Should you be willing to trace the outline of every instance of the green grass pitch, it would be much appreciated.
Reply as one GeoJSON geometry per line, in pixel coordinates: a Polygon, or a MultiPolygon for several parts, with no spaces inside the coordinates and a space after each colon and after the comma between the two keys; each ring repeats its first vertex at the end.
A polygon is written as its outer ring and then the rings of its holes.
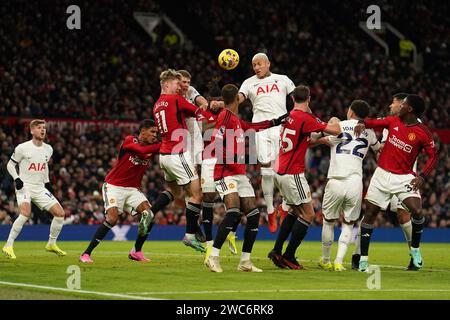
{"type": "MultiPolygon", "coordinates": [[[[144,245],[144,253],[153,260],[147,264],[128,260],[128,252],[133,243],[105,241],[100,244],[93,253],[94,264],[86,265],[78,262],[79,254],[87,247],[88,242],[59,242],[60,247],[69,253],[64,258],[44,251],[45,242],[18,242],[14,245],[17,260],[9,260],[0,255],[0,299],[180,299],[185,300],[198,299],[215,300],[242,299],[257,300],[290,299],[300,300],[309,299],[450,299],[450,244],[422,244],[422,252],[425,264],[424,268],[417,272],[403,271],[409,260],[406,243],[371,243],[370,263],[380,265],[380,279],[381,289],[367,289],[367,279],[375,274],[358,273],[347,264],[347,271],[339,273],[323,271],[317,265],[321,252],[321,244],[317,242],[304,242],[297,253],[298,258],[308,270],[279,270],[266,256],[273,245],[273,241],[256,241],[252,255],[253,264],[263,269],[264,273],[243,273],[236,270],[240,257],[231,255],[225,242],[221,254],[222,274],[211,273],[203,264],[203,255],[177,241],[156,242],[151,240],[144,245]],[[67,289],[68,269],[72,264],[80,267],[80,289],[67,289]]],[[[350,246],[346,261],[349,261],[354,246],[350,246]]],[[[332,256],[337,252],[335,242],[332,256]]]]}

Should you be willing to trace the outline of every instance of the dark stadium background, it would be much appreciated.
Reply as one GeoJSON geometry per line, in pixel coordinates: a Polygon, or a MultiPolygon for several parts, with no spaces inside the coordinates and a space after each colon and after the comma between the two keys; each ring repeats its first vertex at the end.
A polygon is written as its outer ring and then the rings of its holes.
{"type": "MultiPolygon", "coordinates": [[[[0,224],[11,224],[18,213],[11,177],[6,173],[6,164],[16,145],[30,138],[25,123],[32,118],[44,118],[51,122],[48,138],[54,149],[50,172],[56,195],[66,211],[66,224],[99,224],[104,217],[100,191],[104,176],[114,161],[123,135],[132,132],[139,120],[151,117],[153,104],[160,94],[158,74],[165,68],[188,69],[193,76],[192,83],[206,97],[210,92],[209,81],[214,78],[220,79],[219,85],[229,82],[239,84],[252,74],[251,57],[258,51],[266,51],[272,63],[272,72],[286,74],[297,84],[309,84],[313,97],[312,111],[324,121],[333,116],[345,119],[346,109],[353,99],[365,99],[372,107],[372,116],[386,115],[392,94],[403,91],[421,94],[426,100],[427,110],[422,120],[432,130],[439,153],[439,164],[422,192],[427,228],[450,228],[449,172],[450,52],[448,47],[450,38],[449,3],[441,1],[244,1],[114,1],[103,0],[86,2],[72,1],[1,1],[0,13],[0,224]],[[366,7],[376,3],[382,8],[382,20],[393,25],[415,44],[423,62],[420,70],[412,65],[410,56],[402,58],[394,39],[385,37],[392,48],[389,56],[357,25],[367,18],[366,7]],[[187,40],[183,47],[171,28],[164,24],[155,28],[153,40],[133,19],[133,11],[148,11],[166,15],[181,29],[187,40]],[[222,71],[217,64],[217,55],[224,48],[234,48],[242,58],[237,69],[230,72],[222,71]],[[81,7],[81,30],[67,30],[66,25],[66,7],[75,3],[81,7]],[[87,120],[99,121],[91,125],[85,125],[87,120]]],[[[307,178],[310,183],[316,215],[315,224],[321,225],[321,202],[329,160],[329,152],[326,147],[317,147],[309,152],[307,178]]],[[[164,181],[156,159],[144,178],[143,190],[152,202],[163,189],[164,181]]],[[[185,224],[181,206],[175,204],[158,214],[156,222],[160,224],[185,224]]],[[[260,210],[266,212],[257,166],[248,166],[260,210]]],[[[364,165],[366,189],[377,163],[370,152],[364,165]]],[[[390,227],[397,224],[394,216],[388,214],[378,216],[377,226],[390,227]]],[[[33,223],[49,223],[51,216],[33,208],[33,223]]],[[[243,108],[242,117],[251,119],[251,105],[243,108]]],[[[219,204],[216,209],[216,219],[220,220],[223,209],[219,204]]],[[[126,215],[122,223],[131,224],[137,222],[126,215]]],[[[426,160],[419,157],[419,170],[426,160]]],[[[275,202],[281,202],[278,194],[275,202]]]]}

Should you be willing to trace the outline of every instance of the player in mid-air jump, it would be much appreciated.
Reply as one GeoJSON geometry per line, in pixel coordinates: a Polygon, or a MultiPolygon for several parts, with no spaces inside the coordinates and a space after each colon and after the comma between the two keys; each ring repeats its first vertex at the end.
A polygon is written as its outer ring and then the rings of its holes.
{"type": "Polygon", "coordinates": [[[198,224],[198,220],[202,207],[202,194],[199,179],[190,153],[187,149],[187,141],[188,132],[185,119],[188,117],[197,117],[202,116],[207,120],[213,117],[212,113],[203,108],[199,108],[187,101],[184,97],[179,94],[182,75],[174,70],[170,69],[164,71],[160,74],[161,94],[154,106],[153,112],[162,141],[160,152],[160,166],[164,173],[164,177],[172,194],[177,199],[183,200],[183,189],[188,195],[186,207],[186,231],[183,241],[184,244],[193,248],[198,251],[205,252],[205,249],[195,236],[199,228],[198,224]]]}

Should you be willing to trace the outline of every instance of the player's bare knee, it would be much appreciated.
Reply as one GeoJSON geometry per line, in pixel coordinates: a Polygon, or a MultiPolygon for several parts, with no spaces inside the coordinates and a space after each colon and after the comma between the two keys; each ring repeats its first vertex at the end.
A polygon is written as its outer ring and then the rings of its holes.
{"type": "Polygon", "coordinates": [[[49,210],[50,213],[55,217],[64,217],[65,215],[65,213],[62,207],[58,202],[57,204],[53,205],[49,210]]]}
{"type": "Polygon", "coordinates": [[[213,193],[209,192],[207,193],[203,193],[203,202],[206,202],[211,203],[215,201],[217,196],[216,197],[216,193],[213,193]]]}

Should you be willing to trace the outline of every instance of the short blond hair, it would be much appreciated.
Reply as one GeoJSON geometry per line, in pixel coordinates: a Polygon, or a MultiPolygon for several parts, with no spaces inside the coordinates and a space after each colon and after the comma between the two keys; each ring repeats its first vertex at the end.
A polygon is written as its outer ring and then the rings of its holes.
{"type": "Polygon", "coordinates": [[[31,131],[34,127],[35,127],[42,124],[46,124],[46,121],[43,119],[35,119],[31,121],[29,125],[31,131]]]}
{"type": "Polygon", "coordinates": [[[175,70],[173,69],[168,69],[160,73],[160,81],[161,87],[166,81],[177,80],[181,80],[181,74],[175,70]]]}

